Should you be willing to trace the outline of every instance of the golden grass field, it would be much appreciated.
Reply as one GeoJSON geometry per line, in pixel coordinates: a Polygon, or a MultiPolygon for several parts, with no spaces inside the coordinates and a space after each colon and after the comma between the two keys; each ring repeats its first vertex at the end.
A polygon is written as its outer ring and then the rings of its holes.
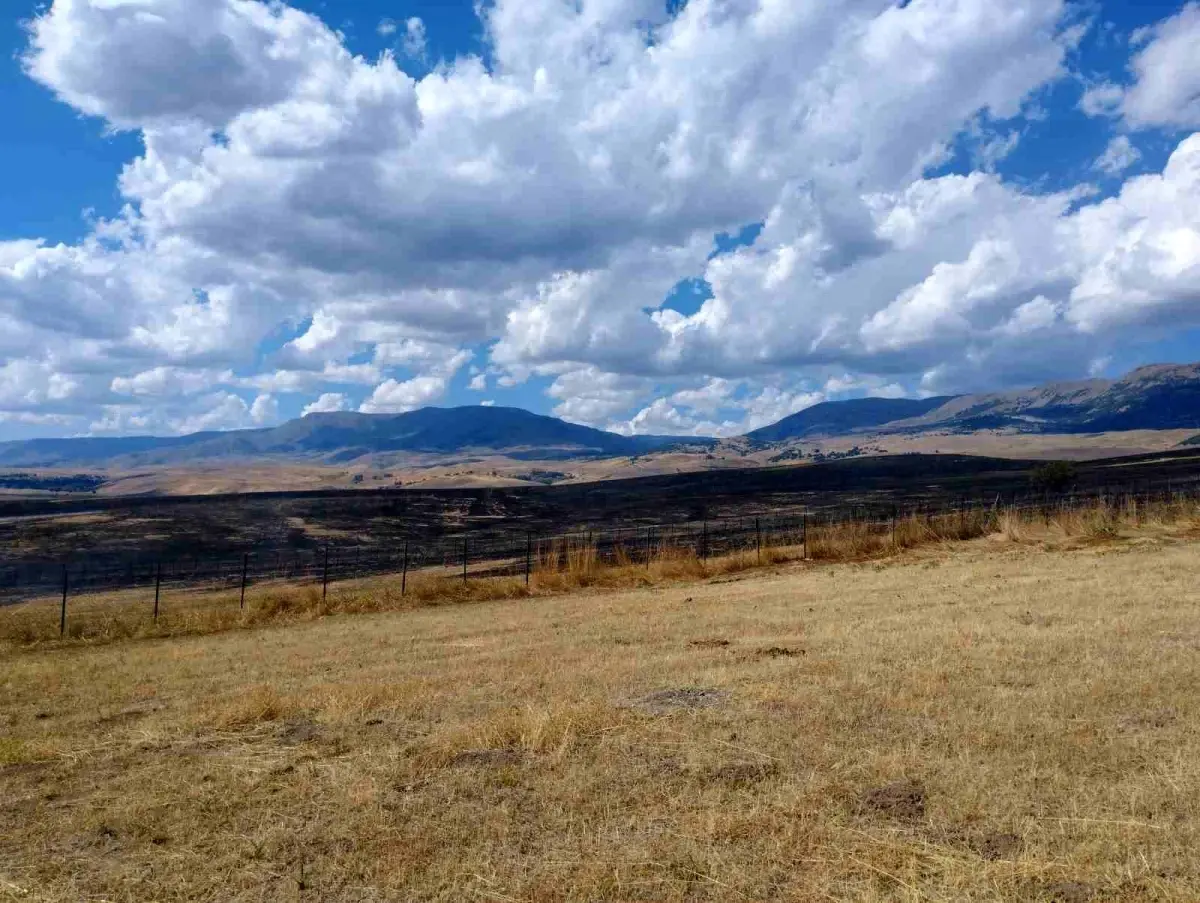
{"type": "Polygon", "coordinates": [[[0,663],[0,899],[30,901],[770,900],[909,901],[1200,901],[1200,552],[1191,509],[1164,518],[1075,515],[1050,524],[1002,517],[990,535],[968,542],[934,543],[851,563],[784,562],[762,569],[714,566],[708,575],[665,570],[641,588],[588,587],[554,595],[548,583],[533,597],[371,612],[352,598],[386,595],[386,582],[337,588],[341,607],[303,610],[205,635],[127,638],[117,633],[57,642],[9,636],[0,663]]]}

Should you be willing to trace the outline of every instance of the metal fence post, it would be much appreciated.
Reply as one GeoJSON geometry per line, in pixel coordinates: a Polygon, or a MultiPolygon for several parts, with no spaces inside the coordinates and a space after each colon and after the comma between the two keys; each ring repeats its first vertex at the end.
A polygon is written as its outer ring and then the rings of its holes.
{"type": "Polygon", "coordinates": [[[808,520],[808,513],[806,510],[803,515],[802,524],[802,537],[803,547],[802,556],[803,560],[808,560],[808,538],[807,534],[808,520]]]}
{"type": "Polygon", "coordinates": [[[68,567],[65,563],[62,568],[62,595],[60,621],[60,636],[65,636],[67,612],[68,584],[68,567]]]}
{"type": "Polygon", "coordinates": [[[760,518],[756,516],[755,521],[756,539],[757,559],[757,563],[761,565],[762,561],[762,536],[760,518]]]}
{"type": "Polygon", "coordinates": [[[646,568],[648,571],[650,568],[652,556],[652,529],[647,526],[646,533],[645,550],[646,568]]]}
{"type": "Polygon", "coordinates": [[[463,543],[463,556],[462,561],[463,567],[462,574],[464,585],[468,580],[468,542],[466,536],[464,536],[463,543]]]}
{"type": "Polygon", "coordinates": [[[527,542],[525,568],[525,584],[527,588],[530,584],[532,556],[532,531],[527,531],[527,542]]]}
{"type": "Polygon", "coordinates": [[[156,623],[159,613],[160,594],[161,590],[162,572],[162,564],[159,560],[156,571],[155,596],[154,605],[153,618],[156,623]]]}
{"type": "Polygon", "coordinates": [[[240,597],[240,609],[245,609],[245,601],[247,581],[248,563],[249,553],[244,553],[243,557],[241,578],[240,597]]]}
{"type": "Polygon", "coordinates": [[[323,597],[323,601],[327,599],[329,572],[330,548],[328,543],[325,548],[324,565],[322,575],[323,597]]]}
{"type": "Polygon", "coordinates": [[[705,519],[702,524],[702,534],[701,551],[702,549],[701,559],[706,561],[709,556],[708,541],[708,526],[707,519],[705,519]]]}
{"type": "Polygon", "coordinates": [[[404,546],[402,573],[402,578],[401,595],[404,596],[406,592],[407,575],[409,559],[409,543],[406,539],[404,546]]]}
{"type": "Polygon", "coordinates": [[[893,549],[896,547],[896,537],[897,515],[897,506],[893,503],[891,515],[891,542],[893,549]]]}

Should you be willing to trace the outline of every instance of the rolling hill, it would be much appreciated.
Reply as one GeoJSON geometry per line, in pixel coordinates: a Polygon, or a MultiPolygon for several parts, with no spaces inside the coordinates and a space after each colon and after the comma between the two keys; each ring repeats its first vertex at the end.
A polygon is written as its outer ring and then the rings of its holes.
{"type": "Polygon", "coordinates": [[[748,433],[747,438],[762,442],[776,442],[815,436],[838,436],[866,430],[902,419],[919,417],[950,401],[950,396],[920,400],[902,399],[869,398],[819,403],[770,425],[748,433]]]}
{"type": "MultiPolygon", "coordinates": [[[[339,465],[359,459],[404,456],[500,455],[521,461],[633,457],[664,451],[712,451],[718,440],[691,437],[625,436],[514,408],[473,406],[454,408],[427,408],[396,415],[333,413],[314,414],[267,429],[199,433],[175,438],[150,436],[44,439],[0,443],[0,468],[156,467],[248,460],[286,460],[339,465]]],[[[868,398],[820,403],[743,437],[759,448],[823,438],[1001,431],[1008,434],[1090,434],[1142,430],[1200,430],[1200,364],[1145,366],[1115,380],[1092,379],[1003,392],[921,399],[868,398]]]]}
{"type": "Polygon", "coordinates": [[[456,408],[427,408],[396,415],[347,413],[314,413],[270,429],[199,433],[180,437],[155,437],[43,439],[0,443],[0,467],[147,466],[185,464],[206,461],[267,458],[306,459],[334,463],[382,453],[444,454],[477,453],[503,453],[512,458],[550,461],[558,458],[637,455],[690,441],[676,437],[628,437],[513,408],[472,406],[456,408]]]}
{"type": "Polygon", "coordinates": [[[1079,434],[1141,430],[1200,429],[1200,364],[1183,365],[1153,365],[1140,368],[1116,380],[1095,379],[1047,384],[1029,389],[918,400],[872,398],[819,404],[750,434],[748,438],[774,442],[820,437],[931,432],[970,433],[988,429],[1037,434],[1079,434]]]}

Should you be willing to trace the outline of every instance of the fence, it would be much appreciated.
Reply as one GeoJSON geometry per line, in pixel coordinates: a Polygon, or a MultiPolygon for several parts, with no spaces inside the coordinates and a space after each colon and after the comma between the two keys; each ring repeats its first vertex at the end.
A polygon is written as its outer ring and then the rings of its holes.
{"type": "Polygon", "coordinates": [[[506,576],[528,581],[538,569],[562,567],[572,555],[585,555],[592,567],[646,565],[667,554],[688,554],[701,560],[757,550],[760,557],[765,547],[794,546],[807,558],[810,537],[825,530],[851,524],[864,536],[895,536],[897,523],[914,519],[958,518],[960,523],[977,522],[983,512],[1038,511],[1049,517],[1054,511],[1090,504],[1113,506],[1200,498],[1200,475],[1197,480],[1140,486],[1106,486],[1081,494],[1013,494],[986,499],[965,497],[903,506],[881,502],[819,510],[808,508],[764,515],[540,535],[527,531],[510,531],[501,535],[456,535],[423,542],[412,538],[392,547],[326,545],[315,549],[248,549],[237,555],[215,558],[186,557],[162,561],[147,553],[82,557],[67,562],[0,563],[0,606],[35,598],[61,597],[61,630],[65,632],[69,598],[124,591],[142,591],[156,618],[169,596],[182,592],[221,591],[232,593],[244,608],[248,588],[263,584],[316,584],[324,596],[333,583],[386,575],[398,577],[403,595],[411,575],[466,581],[506,576]]]}

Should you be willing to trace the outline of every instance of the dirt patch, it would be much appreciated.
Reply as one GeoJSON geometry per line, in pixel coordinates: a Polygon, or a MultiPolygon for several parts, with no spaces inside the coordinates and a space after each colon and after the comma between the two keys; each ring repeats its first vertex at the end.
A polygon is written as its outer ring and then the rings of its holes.
{"type": "Polygon", "coordinates": [[[759,657],[777,658],[784,657],[796,657],[806,655],[806,650],[796,647],[771,646],[757,650],[755,654],[759,657]]]}
{"type": "Polygon", "coordinates": [[[914,781],[903,781],[867,790],[860,796],[857,808],[860,814],[880,814],[901,820],[914,821],[923,818],[925,813],[927,794],[923,785],[914,781]]]}
{"type": "Polygon", "coordinates": [[[282,726],[278,735],[280,743],[286,745],[298,745],[319,740],[322,734],[322,728],[317,724],[309,720],[296,720],[288,722],[282,726]]]}
{"type": "Polygon", "coordinates": [[[686,687],[675,689],[665,689],[649,694],[633,703],[634,707],[650,714],[666,714],[677,711],[687,711],[715,707],[725,702],[729,696],[728,691],[711,688],[686,687]]]}
{"type": "Polygon", "coordinates": [[[696,648],[724,648],[730,646],[730,641],[726,639],[716,638],[708,638],[690,641],[689,646],[696,648]]]}
{"type": "Polygon", "coordinates": [[[1176,721],[1179,715],[1172,709],[1159,709],[1122,716],[1117,721],[1117,729],[1121,732],[1137,732],[1167,727],[1176,721]]]}
{"type": "Polygon", "coordinates": [[[523,758],[520,751],[509,748],[482,748],[464,750],[458,753],[450,760],[449,765],[457,767],[499,767],[519,764],[523,758]]]}
{"type": "Polygon", "coordinates": [[[972,850],[981,858],[987,861],[1013,860],[1018,857],[1023,847],[1023,838],[1016,834],[1005,832],[983,832],[965,835],[961,839],[961,844],[972,850]]]}
{"type": "Polygon", "coordinates": [[[778,773],[778,766],[772,762],[765,763],[759,762],[734,762],[714,767],[705,772],[705,777],[709,780],[735,786],[748,786],[762,781],[774,776],[778,773]]]}

